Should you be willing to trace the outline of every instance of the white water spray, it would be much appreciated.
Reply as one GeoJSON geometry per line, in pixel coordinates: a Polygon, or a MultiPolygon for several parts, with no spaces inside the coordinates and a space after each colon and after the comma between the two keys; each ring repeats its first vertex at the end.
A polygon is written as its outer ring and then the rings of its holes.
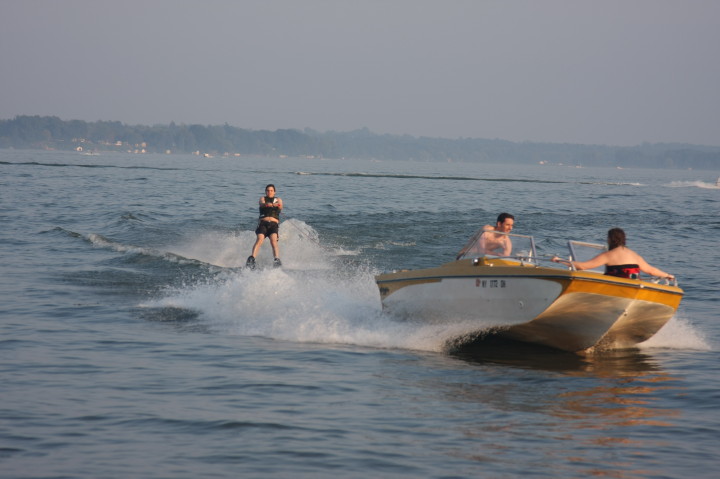
{"type": "MultiPolygon", "coordinates": [[[[401,320],[383,312],[374,276],[379,272],[366,265],[341,260],[357,253],[322,245],[313,229],[298,220],[296,225],[281,224],[281,250],[284,268],[273,269],[269,244],[264,244],[258,257],[258,269],[254,271],[241,268],[256,236],[250,230],[233,233],[211,232],[171,248],[170,254],[229,269],[212,280],[168,290],[162,299],[145,304],[150,307],[172,307],[198,311],[201,320],[213,331],[219,334],[266,337],[288,341],[345,344],[382,348],[397,348],[440,352],[444,350],[449,341],[477,332],[477,323],[437,324],[423,324],[401,320]]],[[[708,344],[686,320],[674,318],[655,336],[641,345],[643,349],[662,348],[709,350],[708,344]]]]}

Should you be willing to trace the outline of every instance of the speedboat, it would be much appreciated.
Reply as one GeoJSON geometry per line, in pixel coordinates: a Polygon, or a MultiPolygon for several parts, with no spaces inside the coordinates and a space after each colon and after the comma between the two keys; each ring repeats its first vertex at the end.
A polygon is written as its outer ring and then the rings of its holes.
{"type": "MultiPolygon", "coordinates": [[[[550,256],[539,258],[533,236],[502,233],[494,230],[481,230],[474,235],[455,260],[433,268],[395,271],[376,276],[384,310],[403,319],[452,327],[469,337],[491,332],[505,338],[584,354],[597,350],[630,348],[652,337],[674,316],[684,292],[673,282],[657,278],[629,279],[606,275],[598,270],[581,271],[551,261],[550,256]],[[497,244],[511,245],[500,252],[497,244]]],[[[569,260],[584,261],[606,249],[604,245],[568,240],[569,260]]]]}

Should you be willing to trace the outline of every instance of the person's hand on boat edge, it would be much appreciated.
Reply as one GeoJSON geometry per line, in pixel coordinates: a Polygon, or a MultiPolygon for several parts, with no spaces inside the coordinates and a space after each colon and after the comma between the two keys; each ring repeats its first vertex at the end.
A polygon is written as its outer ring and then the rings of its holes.
{"type": "Polygon", "coordinates": [[[562,259],[556,255],[552,257],[551,261],[557,263],[561,263],[566,264],[570,266],[572,266],[572,261],[562,259]]]}

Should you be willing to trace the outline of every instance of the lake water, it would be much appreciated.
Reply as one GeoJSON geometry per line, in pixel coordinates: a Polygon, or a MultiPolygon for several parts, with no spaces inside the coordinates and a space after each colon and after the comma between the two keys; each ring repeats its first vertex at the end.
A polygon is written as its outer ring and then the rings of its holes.
{"type": "Polygon", "coordinates": [[[714,187],[718,172],[465,164],[107,154],[87,157],[75,152],[0,150],[0,379],[0,476],[4,478],[268,478],[396,478],[532,477],[693,478],[716,477],[720,439],[719,288],[720,189],[714,187]],[[412,325],[383,313],[373,275],[393,269],[433,266],[451,260],[469,236],[504,210],[516,215],[515,233],[534,235],[541,254],[563,253],[568,238],[602,243],[609,227],[623,227],[630,245],[652,264],[676,275],[686,294],[674,319],[643,347],[588,358],[490,341],[462,351],[447,347],[454,338],[436,327],[412,325]],[[272,269],[269,242],[263,245],[257,272],[241,269],[253,245],[258,201],[267,183],[274,183],[285,205],[280,242],[283,269],[272,269]]]}

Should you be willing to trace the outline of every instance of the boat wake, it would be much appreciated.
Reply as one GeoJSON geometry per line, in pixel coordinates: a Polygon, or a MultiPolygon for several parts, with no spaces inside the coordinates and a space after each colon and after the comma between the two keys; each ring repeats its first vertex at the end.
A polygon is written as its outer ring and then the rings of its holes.
{"type": "Polygon", "coordinates": [[[442,325],[418,325],[413,322],[399,321],[383,312],[374,280],[374,272],[364,267],[356,267],[352,272],[345,270],[304,270],[266,269],[257,271],[241,270],[201,283],[167,289],[161,298],[142,304],[146,308],[172,308],[196,311],[198,320],[211,332],[223,335],[257,336],[299,342],[345,344],[381,348],[397,348],[441,352],[452,338],[470,333],[472,326],[457,325],[450,329],[442,325]]]}
{"type": "MultiPolygon", "coordinates": [[[[115,242],[98,234],[78,235],[96,247],[111,249],[120,253],[148,255],[176,265],[190,265],[203,268],[209,272],[165,286],[156,297],[142,301],[138,306],[145,318],[186,324],[190,320],[198,327],[213,334],[251,336],[298,342],[342,344],[376,348],[403,349],[445,353],[458,344],[476,339],[485,332],[492,333],[493,325],[488,323],[486,331],[479,331],[477,322],[455,322],[451,324],[428,324],[394,316],[383,310],[375,280],[377,268],[357,260],[358,252],[323,244],[311,227],[299,220],[289,219],[281,225],[282,268],[273,269],[269,245],[264,244],[258,259],[258,269],[253,272],[242,267],[255,238],[253,231],[209,232],[161,249],[134,246],[115,242]]],[[[685,320],[673,318],[655,337],[639,346],[643,349],[664,348],[710,350],[700,333],[685,320]]]]}
{"type": "MultiPolygon", "coordinates": [[[[257,259],[258,269],[252,271],[242,267],[255,238],[253,231],[228,232],[209,232],[186,242],[170,247],[165,251],[142,249],[140,253],[153,254],[171,261],[190,261],[221,269],[221,273],[199,277],[192,281],[166,287],[157,298],[141,302],[142,315],[170,322],[174,316],[185,325],[189,318],[213,334],[252,336],[299,342],[344,344],[377,348],[394,348],[440,352],[446,350],[449,342],[477,331],[477,324],[427,325],[397,318],[383,311],[374,277],[378,272],[373,266],[356,260],[358,252],[323,244],[314,230],[302,221],[291,219],[281,223],[281,248],[283,268],[273,268],[269,245],[264,244],[257,259]]],[[[121,252],[139,252],[134,247],[108,243],[108,247],[121,252]]],[[[105,240],[93,235],[93,243],[98,246],[106,245],[105,240]]]]}

